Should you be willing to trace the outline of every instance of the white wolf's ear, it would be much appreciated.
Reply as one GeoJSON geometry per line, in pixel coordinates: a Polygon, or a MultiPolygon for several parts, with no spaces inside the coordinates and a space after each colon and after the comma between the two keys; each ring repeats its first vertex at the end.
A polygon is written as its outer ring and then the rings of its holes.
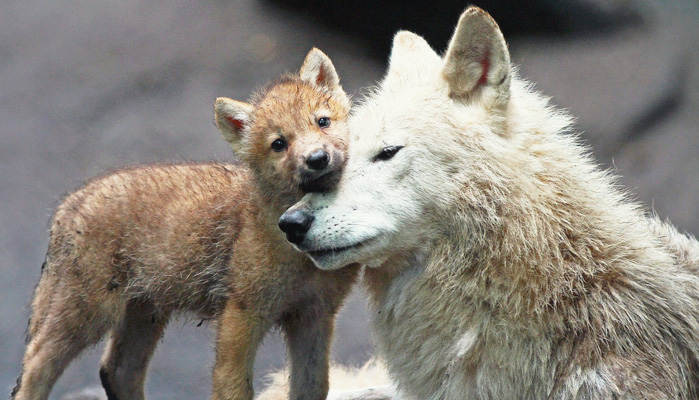
{"type": "Polygon", "coordinates": [[[223,97],[215,99],[215,121],[224,139],[230,143],[236,153],[241,146],[242,133],[248,128],[252,120],[253,106],[247,103],[238,101],[223,97]]]}
{"type": "Polygon", "coordinates": [[[337,89],[339,86],[339,77],[329,57],[320,50],[314,47],[307,55],[300,70],[299,74],[302,80],[306,81],[314,85],[321,86],[325,86],[333,90],[337,89]]]}
{"type": "Polygon", "coordinates": [[[497,24],[488,13],[477,7],[469,7],[461,16],[450,43],[443,64],[442,75],[450,88],[450,96],[458,98],[468,98],[476,93],[480,93],[484,87],[492,87],[500,94],[509,94],[510,69],[510,57],[505,40],[497,24]]]}
{"type": "Polygon", "coordinates": [[[416,73],[425,68],[440,62],[441,60],[439,56],[422,37],[411,32],[407,31],[400,31],[394,36],[387,75],[387,79],[394,77],[399,77],[411,73],[416,73]]]}

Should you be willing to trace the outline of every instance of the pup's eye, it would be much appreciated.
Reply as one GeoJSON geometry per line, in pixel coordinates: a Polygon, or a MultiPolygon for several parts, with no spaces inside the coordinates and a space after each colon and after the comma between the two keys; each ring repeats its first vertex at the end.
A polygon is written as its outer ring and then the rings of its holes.
{"type": "Polygon", "coordinates": [[[403,146],[388,146],[383,149],[375,156],[374,161],[385,161],[390,159],[395,156],[395,155],[399,150],[403,148],[403,146]]]}
{"type": "Polygon", "coordinates": [[[330,118],[326,117],[322,117],[317,120],[317,124],[322,128],[327,128],[330,124],[330,118]]]}
{"type": "Polygon", "coordinates": [[[271,145],[271,149],[276,152],[280,152],[285,150],[286,149],[288,145],[285,139],[281,138],[274,140],[271,145]]]}

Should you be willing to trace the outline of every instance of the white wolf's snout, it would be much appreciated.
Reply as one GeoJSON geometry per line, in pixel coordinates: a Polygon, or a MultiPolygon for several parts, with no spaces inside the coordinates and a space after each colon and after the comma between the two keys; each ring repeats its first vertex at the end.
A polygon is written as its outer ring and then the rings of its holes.
{"type": "Polygon", "coordinates": [[[286,235],[287,240],[297,247],[304,241],[305,236],[314,220],[314,216],[305,208],[292,207],[283,214],[278,221],[278,226],[286,235]]]}
{"type": "Polygon", "coordinates": [[[363,219],[358,217],[360,208],[350,204],[335,204],[336,192],[324,194],[316,193],[307,195],[298,203],[286,211],[279,220],[279,227],[286,234],[287,238],[297,249],[306,253],[320,269],[329,270],[337,269],[350,264],[361,262],[380,244],[383,237],[382,230],[371,224],[357,223],[363,219]]]}

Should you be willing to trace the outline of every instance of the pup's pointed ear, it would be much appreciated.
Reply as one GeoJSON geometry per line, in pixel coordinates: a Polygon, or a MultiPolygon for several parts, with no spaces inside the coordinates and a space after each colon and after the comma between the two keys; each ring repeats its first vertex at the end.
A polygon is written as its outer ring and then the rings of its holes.
{"type": "Polygon", "coordinates": [[[299,72],[301,79],[318,86],[325,86],[333,90],[339,88],[339,77],[329,57],[320,50],[314,47],[307,55],[299,72]]]}
{"type": "Polygon", "coordinates": [[[235,151],[239,149],[241,145],[242,134],[245,129],[249,127],[253,111],[253,106],[247,103],[238,101],[223,97],[216,99],[214,107],[215,113],[215,121],[224,139],[230,143],[235,151]]]}
{"type": "Polygon", "coordinates": [[[510,66],[510,57],[505,40],[497,24],[488,13],[477,7],[469,7],[461,16],[450,43],[443,64],[442,75],[449,87],[451,96],[458,98],[467,98],[487,87],[495,88],[499,93],[509,94],[510,66]]]}
{"type": "Polygon", "coordinates": [[[409,31],[399,31],[394,37],[389,62],[387,77],[394,76],[399,76],[411,72],[417,72],[424,66],[440,61],[440,57],[423,38],[409,31]]]}

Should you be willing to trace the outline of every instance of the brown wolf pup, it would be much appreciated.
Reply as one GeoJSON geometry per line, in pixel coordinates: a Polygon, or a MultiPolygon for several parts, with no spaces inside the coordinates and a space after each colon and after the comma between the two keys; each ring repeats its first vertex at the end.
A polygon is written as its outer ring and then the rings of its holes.
{"type": "Polygon", "coordinates": [[[298,76],[285,76],[264,88],[249,104],[220,97],[215,103],[216,123],[244,165],[198,164],[144,166],[125,169],[91,181],[65,199],[53,217],[48,251],[34,298],[22,371],[11,397],[16,400],[47,399],[51,388],[70,361],[109,332],[109,342],[101,362],[100,377],[109,400],[144,399],[144,382],[148,362],[173,312],[189,311],[202,318],[219,318],[213,399],[252,399],[252,367],[256,349],[266,332],[278,324],[285,331],[292,368],[292,398],[324,399],[327,392],[327,356],[334,316],[356,278],[357,267],[329,273],[315,268],[306,256],[292,249],[277,226],[278,217],[306,192],[328,190],[339,178],[345,161],[347,130],[345,123],[350,105],[330,59],[315,48],[307,56],[298,76]]]}

